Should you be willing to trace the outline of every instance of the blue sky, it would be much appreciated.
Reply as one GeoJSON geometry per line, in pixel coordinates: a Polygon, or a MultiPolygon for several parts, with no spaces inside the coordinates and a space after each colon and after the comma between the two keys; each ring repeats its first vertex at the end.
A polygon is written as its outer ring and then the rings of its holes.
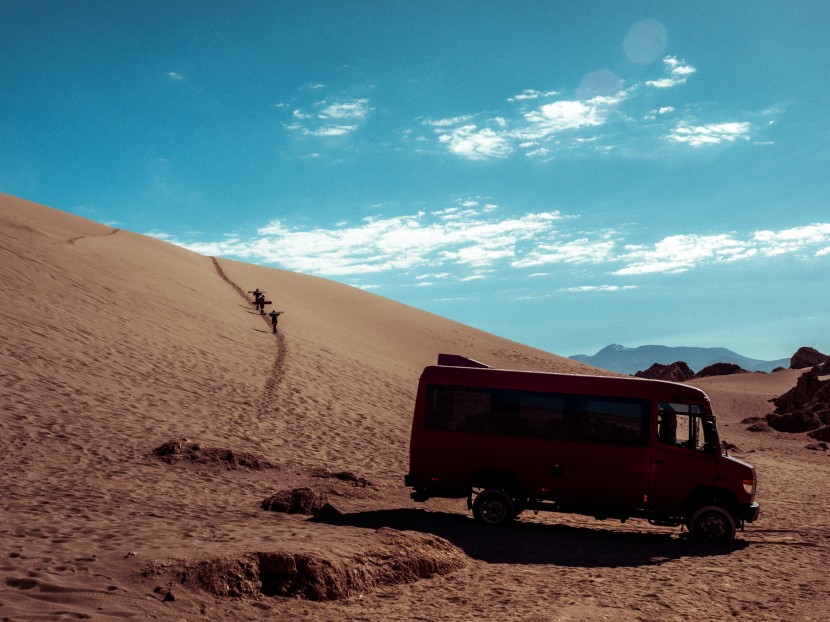
{"type": "Polygon", "coordinates": [[[728,347],[752,358],[787,357],[804,344],[830,353],[830,126],[826,118],[830,103],[830,3],[819,1],[642,2],[466,1],[370,2],[52,1],[0,2],[0,190],[122,228],[149,234],[203,252],[331,278],[561,355],[592,354],[609,343],[728,347]]]}

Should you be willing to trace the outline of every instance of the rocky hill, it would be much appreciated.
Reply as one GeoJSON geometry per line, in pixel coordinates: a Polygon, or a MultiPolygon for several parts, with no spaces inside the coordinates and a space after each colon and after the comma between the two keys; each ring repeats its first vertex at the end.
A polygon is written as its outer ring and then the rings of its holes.
{"type": "Polygon", "coordinates": [[[671,347],[659,345],[647,345],[631,348],[616,344],[611,344],[593,355],[575,355],[569,358],[600,368],[627,374],[633,374],[638,371],[648,369],[654,362],[665,366],[677,361],[684,361],[691,369],[700,370],[716,363],[731,363],[749,371],[761,371],[768,372],[780,367],[790,367],[790,358],[768,361],[748,358],[726,348],[680,347],[671,347]]]}

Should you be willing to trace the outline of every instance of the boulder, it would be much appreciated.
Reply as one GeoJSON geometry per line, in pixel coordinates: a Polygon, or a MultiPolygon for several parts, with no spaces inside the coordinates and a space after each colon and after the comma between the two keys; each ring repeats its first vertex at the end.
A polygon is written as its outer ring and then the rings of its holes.
{"type": "Polygon", "coordinates": [[[824,354],[813,348],[809,347],[800,347],[791,358],[790,365],[790,369],[802,369],[811,368],[817,365],[820,365],[829,359],[828,355],[824,354]]]}
{"type": "Polygon", "coordinates": [[[815,370],[811,369],[802,374],[799,378],[795,387],[786,393],[770,401],[776,406],[774,413],[767,415],[766,420],[770,427],[778,431],[798,433],[798,432],[815,431],[810,435],[820,441],[830,440],[830,379],[821,380],[815,370]]]}
{"type": "Polygon", "coordinates": [[[805,432],[817,429],[821,426],[821,422],[816,415],[808,411],[799,410],[794,412],[779,414],[771,414],[767,415],[767,422],[770,427],[778,431],[784,432],[795,433],[805,432]]]}
{"type": "Polygon", "coordinates": [[[328,504],[328,500],[325,494],[317,492],[309,488],[299,488],[295,489],[280,491],[262,501],[260,506],[266,510],[294,514],[312,515],[328,504]]]}
{"type": "Polygon", "coordinates": [[[808,436],[819,441],[824,442],[830,442],[830,425],[826,425],[809,433],[808,436]]]}
{"type": "Polygon", "coordinates": [[[813,367],[813,370],[817,375],[822,376],[830,375],[830,357],[825,362],[820,364],[813,367]]]}
{"type": "Polygon", "coordinates": [[[683,382],[694,377],[694,373],[684,361],[678,361],[668,365],[655,363],[645,371],[639,371],[634,374],[637,377],[641,378],[662,380],[676,382],[683,382]]]}
{"type": "Polygon", "coordinates": [[[738,365],[729,363],[716,363],[706,367],[698,372],[695,376],[695,378],[699,378],[747,373],[750,373],[738,365]]]}
{"type": "Polygon", "coordinates": [[[791,412],[804,408],[812,400],[823,384],[816,373],[811,370],[804,373],[798,378],[796,386],[786,393],[774,399],[770,400],[776,407],[774,412],[780,414],[791,412]]]}

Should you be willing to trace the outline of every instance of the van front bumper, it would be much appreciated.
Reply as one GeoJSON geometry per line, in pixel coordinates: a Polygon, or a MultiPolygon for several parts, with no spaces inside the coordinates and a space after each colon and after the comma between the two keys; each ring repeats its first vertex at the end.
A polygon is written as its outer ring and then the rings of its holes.
{"type": "Polygon", "coordinates": [[[750,504],[742,506],[739,518],[746,522],[754,522],[758,518],[760,511],[760,506],[757,501],[750,504]]]}

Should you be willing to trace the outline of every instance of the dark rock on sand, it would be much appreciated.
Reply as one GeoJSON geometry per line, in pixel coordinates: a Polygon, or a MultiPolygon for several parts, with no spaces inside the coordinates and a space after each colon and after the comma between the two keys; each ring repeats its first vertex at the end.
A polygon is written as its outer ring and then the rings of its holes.
{"type": "Polygon", "coordinates": [[[662,380],[676,382],[683,382],[694,377],[694,373],[684,361],[679,361],[666,365],[655,363],[646,370],[635,372],[635,376],[641,378],[662,380]]]}

